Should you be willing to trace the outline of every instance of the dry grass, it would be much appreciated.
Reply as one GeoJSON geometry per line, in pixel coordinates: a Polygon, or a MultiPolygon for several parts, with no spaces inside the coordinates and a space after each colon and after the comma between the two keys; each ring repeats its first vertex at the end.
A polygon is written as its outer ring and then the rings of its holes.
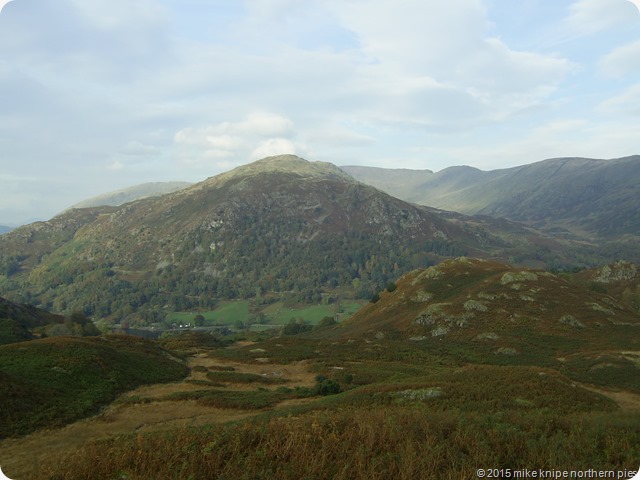
{"type": "Polygon", "coordinates": [[[528,468],[635,468],[639,460],[636,447],[640,439],[637,414],[633,419],[607,416],[587,415],[576,417],[541,416],[534,418],[513,412],[487,416],[470,414],[462,416],[455,412],[434,413],[420,406],[391,408],[348,409],[314,412],[300,416],[273,418],[264,422],[251,422],[193,431],[184,429],[163,434],[132,436],[98,444],[91,444],[67,458],[56,468],[40,471],[41,479],[103,479],[122,478],[137,480],[153,478],[172,479],[268,479],[418,479],[473,479],[477,467],[528,468]]]}

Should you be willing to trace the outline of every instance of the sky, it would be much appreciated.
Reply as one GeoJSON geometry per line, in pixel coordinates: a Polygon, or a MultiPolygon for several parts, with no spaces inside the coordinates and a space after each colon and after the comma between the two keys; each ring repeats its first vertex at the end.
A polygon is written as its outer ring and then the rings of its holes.
{"type": "Polygon", "coordinates": [[[266,156],[287,153],[336,164],[438,170],[455,165],[469,165],[485,170],[513,167],[553,157],[576,156],[607,159],[640,154],[640,10],[630,0],[33,0],[0,1],[0,225],[14,225],[52,217],[78,201],[109,191],[151,181],[198,181],[266,156]]]}

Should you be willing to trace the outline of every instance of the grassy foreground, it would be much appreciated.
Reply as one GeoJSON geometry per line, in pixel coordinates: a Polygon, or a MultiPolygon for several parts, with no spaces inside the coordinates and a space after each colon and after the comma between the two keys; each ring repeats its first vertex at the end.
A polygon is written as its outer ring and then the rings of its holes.
{"type": "Polygon", "coordinates": [[[99,444],[92,444],[73,454],[55,471],[42,472],[41,478],[60,479],[121,479],[138,480],[155,478],[170,479],[434,479],[473,479],[477,468],[545,468],[566,469],[613,468],[628,469],[637,466],[640,416],[605,415],[599,414],[564,416],[510,411],[488,415],[450,411],[434,412],[423,405],[398,405],[393,407],[349,408],[316,411],[297,416],[282,417],[194,431],[182,430],[153,435],[130,436],[99,444]]]}
{"type": "MultiPolygon", "coordinates": [[[[37,477],[51,480],[74,479],[327,479],[473,479],[477,468],[506,468],[603,469],[630,470],[640,465],[640,410],[623,412],[608,398],[585,389],[555,370],[531,366],[448,365],[384,363],[363,358],[361,362],[337,369],[320,362],[311,366],[340,385],[342,392],[256,415],[253,419],[235,423],[146,434],[128,435],[90,444],[40,471],[37,477]],[[367,370],[377,371],[378,375],[364,376],[367,370]]],[[[255,402],[286,395],[282,387],[274,386],[245,393],[242,408],[248,408],[250,399],[258,410],[268,405],[255,402]]],[[[198,400],[229,403],[231,393],[218,392],[198,400]]]]}

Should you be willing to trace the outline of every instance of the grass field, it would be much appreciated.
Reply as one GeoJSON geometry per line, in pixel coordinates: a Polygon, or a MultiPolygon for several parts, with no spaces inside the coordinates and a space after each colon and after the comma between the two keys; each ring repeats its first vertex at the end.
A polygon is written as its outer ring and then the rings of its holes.
{"type": "MultiPolygon", "coordinates": [[[[225,325],[232,326],[239,321],[245,324],[250,321],[250,301],[234,301],[222,302],[215,310],[199,312],[173,312],[168,315],[168,320],[180,324],[193,324],[196,315],[201,315],[205,318],[204,326],[225,325]]],[[[261,311],[266,317],[266,325],[285,325],[292,319],[302,318],[308,324],[315,325],[323,318],[327,316],[334,317],[336,308],[332,305],[307,305],[287,306],[281,302],[277,302],[266,307],[261,311]]],[[[342,313],[338,314],[341,321],[347,319],[361,307],[362,303],[352,302],[342,302],[342,313]]]]}
{"type": "Polygon", "coordinates": [[[222,302],[215,310],[199,312],[174,312],[168,315],[168,320],[178,323],[187,323],[192,324],[196,315],[202,315],[205,319],[205,325],[209,326],[218,325],[231,325],[238,321],[245,323],[249,317],[249,301],[229,301],[227,302],[222,302]]]}

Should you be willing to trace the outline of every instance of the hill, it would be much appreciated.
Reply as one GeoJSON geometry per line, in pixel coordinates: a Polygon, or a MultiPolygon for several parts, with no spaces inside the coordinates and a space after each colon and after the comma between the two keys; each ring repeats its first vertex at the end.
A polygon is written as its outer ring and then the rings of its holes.
{"type": "Polygon", "coordinates": [[[398,339],[410,340],[426,351],[455,357],[464,362],[549,366],[592,383],[621,382],[616,386],[640,390],[637,352],[640,346],[640,317],[632,307],[603,292],[587,288],[583,285],[545,271],[519,268],[488,261],[461,258],[447,261],[427,269],[412,272],[399,279],[395,289],[381,292],[379,301],[367,305],[337,329],[343,338],[398,339]]]}
{"type": "Polygon", "coordinates": [[[28,433],[38,428],[60,426],[93,413],[101,406],[113,400],[117,394],[142,384],[163,382],[181,379],[186,373],[186,368],[181,362],[153,343],[133,337],[108,337],[84,338],[60,337],[0,346],[0,438],[28,433]]]}
{"type": "Polygon", "coordinates": [[[61,323],[64,321],[64,317],[27,305],[17,304],[0,297],[0,345],[10,343],[28,340],[33,338],[32,330],[37,327],[43,327],[47,325],[61,323]]]}
{"type": "Polygon", "coordinates": [[[368,298],[374,291],[406,271],[458,255],[510,257],[542,263],[551,259],[564,259],[568,248],[523,226],[487,218],[472,218],[407,203],[359,182],[331,164],[307,161],[291,155],[267,158],[214,177],[177,192],[118,206],[71,210],[48,221],[24,226],[0,238],[0,268],[4,268],[5,278],[0,277],[0,293],[13,300],[35,302],[60,313],[79,310],[90,316],[120,320],[130,317],[138,322],[155,322],[168,310],[180,311],[214,306],[219,299],[248,298],[268,302],[283,296],[298,302],[320,303],[325,293],[347,288],[349,295],[368,298]]]}
{"type": "Polygon", "coordinates": [[[591,269],[583,270],[575,275],[574,279],[590,289],[611,295],[619,301],[631,306],[636,312],[640,314],[640,269],[636,264],[624,261],[619,261],[613,264],[591,269]]]}
{"type": "Polygon", "coordinates": [[[84,208],[103,206],[119,206],[126,203],[146,198],[158,196],[174,192],[188,187],[193,184],[186,182],[150,182],[106,193],[101,194],[78,203],[69,208],[71,209],[84,208]]]}
{"type": "Polygon", "coordinates": [[[582,238],[619,238],[628,235],[634,237],[640,229],[640,214],[636,206],[640,193],[640,155],[610,160],[601,160],[581,158],[557,158],[511,168],[485,172],[468,166],[451,167],[438,172],[373,169],[365,167],[342,167],[345,171],[362,181],[409,201],[438,208],[470,214],[490,215],[524,223],[546,231],[582,238]],[[386,176],[394,180],[387,183],[386,176]]]}
{"type": "Polygon", "coordinates": [[[0,235],[1,235],[10,231],[14,228],[6,226],[5,226],[0,225],[0,235]]]}

